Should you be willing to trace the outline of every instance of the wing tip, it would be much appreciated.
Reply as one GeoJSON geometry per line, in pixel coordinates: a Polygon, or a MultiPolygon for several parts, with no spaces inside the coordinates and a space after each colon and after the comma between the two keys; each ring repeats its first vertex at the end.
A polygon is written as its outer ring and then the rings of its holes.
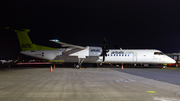
{"type": "Polygon", "coordinates": [[[52,40],[48,40],[54,42],[59,42],[59,40],[58,39],[54,39],[52,40]]]}

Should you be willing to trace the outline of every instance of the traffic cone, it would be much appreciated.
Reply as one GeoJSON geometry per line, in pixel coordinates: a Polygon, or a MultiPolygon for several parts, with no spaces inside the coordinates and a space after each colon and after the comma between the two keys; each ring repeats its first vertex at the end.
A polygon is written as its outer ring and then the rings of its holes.
{"type": "Polygon", "coordinates": [[[121,69],[123,69],[123,62],[122,65],[121,69]]]}
{"type": "Polygon", "coordinates": [[[54,64],[54,68],[55,70],[55,66],[54,64]]]}
{"type": "Polygon", "coordinates": [[[9,67],[10,69],[10,64],[9,67]]]}
{"type": "Polygon", "coordinates": [[[51,64],[50,72],[54,71],[52,70],[52,66],[51,64]]]}

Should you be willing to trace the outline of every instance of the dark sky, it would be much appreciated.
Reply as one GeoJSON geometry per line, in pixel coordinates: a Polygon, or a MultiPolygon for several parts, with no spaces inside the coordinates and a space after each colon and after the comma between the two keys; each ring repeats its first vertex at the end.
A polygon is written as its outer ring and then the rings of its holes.
{"type": "Polygon", "coordinates": [[[1,46],[0,54],[0,58],[15,57],[19,55],[20,48],[16,33],[12,31],[4,30],[3,31],[3,27],[24,28],[30,29],[34,34],[30,35],[32,39],[35,44],[53,47],[59,47],[61,46],[48,40],[55,38],[67,43],[84,46],[99,46],[103,42],[102,38],[106,38],[107,42],[109,48],[114,48],[114,44],[118,43],[121,48],[126,49],[158,49],[166,53],[176,53],[180,51],[180,47],[178,46],[180,34],[180,0],[48,0],[34,0],[1,0],[0,7],[1,12],[0,15],[0,25],[1,29],[0,34],[0,48],[1,46]]]}

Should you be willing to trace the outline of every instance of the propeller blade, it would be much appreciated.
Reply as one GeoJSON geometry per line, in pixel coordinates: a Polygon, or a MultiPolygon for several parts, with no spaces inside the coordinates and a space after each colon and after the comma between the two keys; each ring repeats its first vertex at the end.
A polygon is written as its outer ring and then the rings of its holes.
{"type": "Polygon", "coordinates": [[[105,59],[105,54],[103,54],[103,64],[105,59]]]}
{"type": "Polygon", "coordinates": [[[109,52],[109,50],[107,48],[106,40],[107,39],[103,38],[103,44],[101,44],[102,50],[102,52],[100,56],[103,56],[103,62],[102,60],[103,64],[105,60],[105,56],[107,56],[107,52],[109,52]]]}

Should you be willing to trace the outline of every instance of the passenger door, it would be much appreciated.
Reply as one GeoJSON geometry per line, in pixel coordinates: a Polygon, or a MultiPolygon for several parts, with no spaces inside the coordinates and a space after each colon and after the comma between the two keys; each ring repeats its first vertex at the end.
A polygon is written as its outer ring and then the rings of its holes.
{"type": "Polygon", "coordinates": [[[136,62],[137,60],[137,54],[138,53],[134,52],[134,56],[133,61],[136,62]]]}

